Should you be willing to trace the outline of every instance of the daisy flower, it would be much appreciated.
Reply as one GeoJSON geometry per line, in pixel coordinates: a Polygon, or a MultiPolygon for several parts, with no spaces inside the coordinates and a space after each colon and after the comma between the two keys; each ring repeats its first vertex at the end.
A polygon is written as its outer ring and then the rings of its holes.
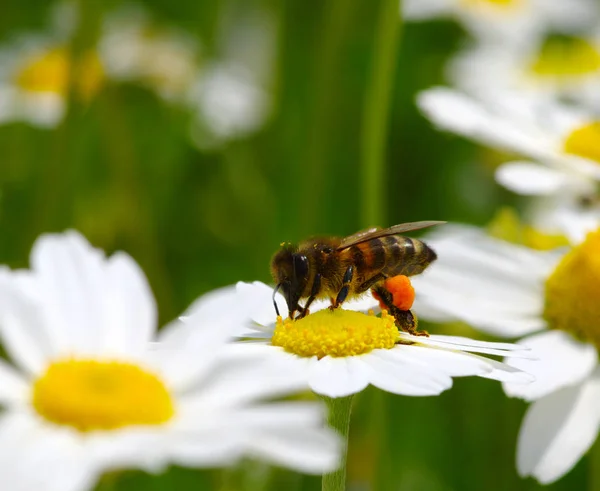
{"type": "Polygon", "coordinates": [[[449,78],[455,86],[471,93],[482,94],[497,90],[516,91],[525,93],[532,97],[551,99],[561,98],[579,103],[584,106],[600,110],[600,95],[597,88],[600,83],[600,23],[596,23],[593,31],[587,34],[565,35],[535,36],[517,43],[495,42],[484,42],[466,50],[454,57],[449,68],[449,78]]]}
{"type": "Polygon", "coordinates": [[[525,370],[535,376],[535,381],[527,386],[504,382],[506,394],[531,402],[521,425],[517,446],[517,468],[520,476],[532,476],[545,485],[568,473],[595,441],[600,427],[600,367],[598,363],[598,349],[600,345],[600,266],[600,230],[589,233],[582,243],[567,250],[543,252],[491,238],[477,228],[458,226],[430,236],[428,242],[440,252],[435,266],[413,281],[420,293],[414,308],[423,318],[437,321],[460,320],[487,333],[512,338],[524,336],[519,343],[530,347],[537,360],[507,359],[507,365],[525,370]]]}
{"type": "Polygon", "coordinates": [[[589,23],[591,16],[596,13],[595,2],[588,0],[426,0],[402,0],[403,17],[407,20],[418,21],[441,17],[451,18],[456,20],[479,39],[490,40],[488,39],[502,40],[506,43],[515,42],[545,31],[550,28],[555,28],[575,30],[589,23]]]}
{"type": "Polygon", "coordinates": [[[130,5],[108,15],[103,24],[103,30],[99,43],[99,50],[108,75],[114,80],[140,83],[154,91],[166,100],[183,100],[199,68],[198,57],[199,42],[186,32],[174,28],[158,25],[152,21],[149,14],[138,5],[130,5]]]}
{"type": "Polygon", "coordinates": [[[216,292],[203,298],[185,324],[177,319],[158,333],[156,306],[145,276],[134,261],[122,252],[107,258],[74,231],[59,235],[46,235],[37,240],[31,253],[31,270],[0,271],[0,335],[9,360],[0,362],[0,400],[4,409],[0,417],[0,469],[6,489],[76,491],[91,489],[103,471],[132,467],[159,473],[169,464],[198,467],[230,465],[243,456],[254,456],[310,473],[329,471],[338,465],[339,439],[323,426],[322,407],[306,403],[260,402],[264,398],[272,398],[307,387],[302,375],[289,364],[261,358],[262,353],[226,343],[237,323],[228,298],[216,292]]]}
{"type": "Polygon", "coordinates": [[[88,102],[103,87],[105,80],[104,69],[97,53],[93,50],[85,52],[75,58],[69,47],[68,31],[66,32],[51,32],[44,34],[23,34],[0,48],[0,123],[23,121],[39,127],[51,128],[60,123],[66,111],[67,97],[71,90],[81,102],[88,102]]]}
{"type": "Polygon", "coordinates": [[[519,154],[532,160],[508,162],[497,168],[496,179],[500,184],[517,193],[545,197],[544,206],[538,207],[533,220],[539,226],[565,232],[576,242],[581,240],[588,231],[597,227],[600,219],[600,208],[597,204],[597,186],[600,179],[600,118],[575,106],[534,99],[514,93],[500,92],[481,98],[472,97],[458,91],[446,88],[433,88],[419,94],[417,102],[420,108],[436,126],[470,138],[479,143],[498,149],[519,154]]]}
{"type": "Polygon", "coordinates": [[[247,137],[257,132],[266,122],[271,112],[272,104],[270,90],[272,84],[273,66],[276,55],[276,24],[270,12],[255,7],[243,6],[240,13],[234,9],[228,9],[219,22],[216,46],[216,56],[206,64],[203,70],[199,71],[188,93],[188,103],[193,115],[190,133],[193,143],[201,149],[217,147],[228,141],[247,137]]]}
{"type": "MultiPolygon", "coordinates": [[[[273,303],[273,288],[259,282],[249,284],[239,282],[236,287],[237,303],[248,317],[237,335],[250,341],[252,347],[262,347],[265,358],[292,361],[305,375],[307,383],[315,393],[332,398],[345,397],[364,390],[369,384],[392,393],[416,396],[438,395],[452,386],[452,377],[473,375],[498,380],[528,383],[531,377],[522,371],[475,353],[503,356],[528,356],[527,350],[515,345],[503,343],[491,343],[450,336],[418,336],[398,331],[394,319],[385,312],[379,318],[372,312],[378,303],[371,296],[345,302],[343,309],[328,310],[329,302],[317,300],[311,304],[311,314],[300,320],[276,318],[273,303]]],[[[284,297],[278,293],[275,297],[281,308],[285,305],[284,297]]]]}

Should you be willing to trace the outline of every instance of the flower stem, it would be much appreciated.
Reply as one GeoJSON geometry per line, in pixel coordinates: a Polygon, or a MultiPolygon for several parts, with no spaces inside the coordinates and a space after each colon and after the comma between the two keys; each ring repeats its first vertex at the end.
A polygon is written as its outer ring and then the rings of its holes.
{"type": "Polygon", "coordinates": [[[340,467],[334,472],[322,476],[322,491],[344,491],[345,489],[348,440],[352,402],[352,395],[344,397],[336,398],[322,397],[328,408],[328,424],[341,435],[343,442],[343,448],[340,460],[340,467]]]}
{"type": "Polygon", "coordinates": [[[400,20],[398,0],[381,0],[377,23],[375,28],[376,36],[373,48],[372,62],[364,104],[363,123],[361,140],[362,154],[362,171],[361,176],[363,199],[362,214],[361,218],[363,226],[385,225],[384,206],[385,199],[384,192],[385,148],[388,118],[394,77],[400,20]]]}

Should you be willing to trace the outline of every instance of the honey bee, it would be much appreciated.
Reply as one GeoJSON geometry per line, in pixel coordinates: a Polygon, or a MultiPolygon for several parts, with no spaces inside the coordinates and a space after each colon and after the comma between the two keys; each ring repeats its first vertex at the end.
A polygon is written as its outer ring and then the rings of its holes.
{"type": "Polygon", "coordinates": [[[385,229],[374,228],[356,233],[346,238],[333,237],[313,238],[296,245],[284,243],[279,251],[272,258],[271,271],[276,287],[273,293],[273,301],[277,315],[281,315],[275,300],[276,293],[281,289],[286,301],[290,319],[300,319],[308,314],[310,305],[316,299],[331,298],[331,309],[338,308],[346,299],[359,296],[371,289],[394,317],[399,327],[413,333],[416,328],[415,319],[409,310],[401,310],[393,304],[392,294],[384,287],[385,279],[400,275],[410,276],[419,274],[437,258],[436,253],[423,241],[398,235],[407,232],[445,223],[441,221],[421,221],[396,225],[385,229]],[[299,305],[300,299],[307,299],[303,306],[299,305]]]}

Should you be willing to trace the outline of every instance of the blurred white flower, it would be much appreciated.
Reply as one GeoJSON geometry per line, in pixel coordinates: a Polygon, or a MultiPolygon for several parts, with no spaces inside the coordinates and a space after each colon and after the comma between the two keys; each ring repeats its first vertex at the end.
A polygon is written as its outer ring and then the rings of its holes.
{"type": "Polygon", "coordinates": [[[507,359],[506,364],[532,373],[536,380],[528,385],[503,384],[506,394],[533,402],[526,414],[520,430],[517,449],[517,468],[520,476],[533,476],[544,485],[557,480],[571,469],[595,442],[600,426],[600,367],[597,362],[600,343],[600,263],[598,253],[600,249],[600,231],[590,233],[582,244],[565,251],[541,252],[488,237],[479,229],[463,226],[444,230],[429,236],[428,243],[438,251],[438,261],[422,275],[414,279],[414,284],[420,293],[414,307],[423,319],[438,321],[461,320],[485,332],[511,338],[525,336],[520,343],[530,347],[535,360],[507,359]]]}
{"type": "Polygon", "coordinates": [[[108,15],[103,24],[103,30],[99,43],[99,50],[108,75],[111,79],[138,83],[154,91],[167,100],[180,100],[184,98],[199,68],[198,54],[199,50],[199,42],[186,32],[175,28],[163,26],[153,22],[148,13],[138,5],[128,5],[108,15]]]}
{"type": "MultiPolygon", "coordinates": [[[[239,337],[253,340],[240,342],[251,349],[262,348],[264,359],[292,362],[296,368],[304,373],[305,380],[315,393],[331,397],[343,397],[362,391],[370,384],[391,393],[414,396],[438,395],[452,386],[452,377],[474,376],[526,384],[532,380],[529,375],[499,362],[473,353],[481,353],[502,356],[528,356],[527,350],[512,344],[482,342],[459,337],[443,336],[416,336],[398,331],[393,318],[385,313],[379,318],[372,313],[364,314],[378,304],[371,296],[345,302],[344,309],[329,310],[327,301],[315,301],[311,306],[311,314],[300,320],[276,320],[273,304],[273,289],[262,283],[257,282],[250,284],[238,282],[236,290],[230,289],[230,294],[247,316],[239,337]]],[[[282,305],[285,297],[278,293],[274,299],[282,305]]]]}
{"type": "Polygon", "coordinates": [[[20,35],[7,44],[0,47],[0,124],[15,121],[23,121],[39,127],[54,127],[61,121],[66,110],[66,102],[70,91],[80,100],[87,102],[99,91],[104,82],[104,70],[96,52],[90,51],[83,53],[76,59],[69,49],[69,39],[75,26],[76,12],[72,3],[61,3],[52,11],[53,23],[44,33],[20,35]]]}
{"type": "Polygon", "coordinates": [[[215,291],[196,304],[194,316],[172,322],[157,334],[157,307],[144,275],[132,258],[121,252],[107,258],[74,231],[59,235],[42,236],[33,247],[30,270],[0,271],[0,333],[9,361],[0,361],[0,401],[4,409],[0,417],[0,469],[5,489],[75,491],[91,489],[103,470],[136,468],[159,473],[169,464],[198,467],[230,465],[243,456],[254,456],[310,473],[330,472],[337,465],[340,451],[338,438],[323,426],[323,416],[320,404],[260,401],[306,388],[304,375],[284,360],[262,359],[262,351],[226,343],[234,328],[240,326],[227,297],[215,291]]]}
{"type": "Polygon", "coordinates": [[[585,106],[600,111],[600,92],[597,88],[600,84],[600,21],[594,25],[594,32],[575,36],[570,35],[534,36],[517,43],[495,42],[483,42],[458,54],[452,61],[449,68],[449,79],[459,88],[471,93],[483,95],[501,90],[506,91],[517,91],[532,97],[551,99],[561,98],[579,103],[585,106]]]}
{"type": "Polygon", "coordinates": [[[192,87],[189,94],[189,103],[194,111],[194,117],[191,129],[192,138],[199,147],[209,147],[234,138],[247,136],[258,130],[263,125],[269,110],[269,96],[253,79],[250,73],[242,66],[236,65],[217,64],[207,67],[192,87]]]}
{"type": "Polygon", "coordinates": [[[536,226],[554,231],[564,232],[575,242],[580,241],[588,231],[596,228],[600,222],[600,208],[597,203],[597,187],[600,180],[600,117],[575,106],[540,100],[515,93],[499,92],[478,98],[448,88],[434,88],[420,93],[417,101],[420,108],[435,125],[443,129],[462,135],[482,144],[498,149],[519,154],[534,161],[514,161],[503,164],[497,169],[496,178],[499,183],[516,193],[544,197],[544,201],[536,204],[533,214],[536,226]]]}
{"type": "Polygon", "coordinates": [[[597,6],[593,0],[402,0],[403,18],[416,21],[442,17],[455,19],[479,39],[502,41],[506,43],[512,43],[538,35],[549,30],[576,31],[591,24],[593,16],[598,13],[597,6]]]}
{"type": "Polygon", "coordinates": [[[226,10],[221,19],[217,37],[215,55],[198,74],[188,93],[188,102],[194,114],[190,131],[192,141],[200,148],[218,147],[228,141],[247,137],[258,131],[266,122],[270,114],[272,106],[270,89],[272,84],[276,44],[275,40],[276,28],[275,21],[269,12],[245,6],[240,12],[233,9],[226,10]]]}

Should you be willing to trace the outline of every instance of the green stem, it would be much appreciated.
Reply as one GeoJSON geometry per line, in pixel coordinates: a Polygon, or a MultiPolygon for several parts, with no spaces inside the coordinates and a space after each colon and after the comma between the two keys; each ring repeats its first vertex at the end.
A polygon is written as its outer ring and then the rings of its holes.
{"type": "Polygon", "coordinates": [[[587,488],[591,491],[600,489],[600,439],[597,439],[588,454],[588,484],[587,488]]]}
{"type": "Polygon", "coordinates": [[[384,207],[385,199],[384,191],[385,149],[387,127],[394,76],[400,21],[398,0],[381,0],[377,23],[375,27],[376,31],[371,68],[364,104],[362,139],[362,172],[361,176],[363,199],[361,222],[366,226],[385,225],[384,207]]]}
{"type": "Polygon", "coordinates": [[[344,445],[338,470],[334,472],[324,475],[322,479],[322,491],[345,491],[347,451],[352,401],[352,395],[345,397],[335,398],[323,397],[329,411],[328,416],[328,424],[340,434],[344,445]]]}

